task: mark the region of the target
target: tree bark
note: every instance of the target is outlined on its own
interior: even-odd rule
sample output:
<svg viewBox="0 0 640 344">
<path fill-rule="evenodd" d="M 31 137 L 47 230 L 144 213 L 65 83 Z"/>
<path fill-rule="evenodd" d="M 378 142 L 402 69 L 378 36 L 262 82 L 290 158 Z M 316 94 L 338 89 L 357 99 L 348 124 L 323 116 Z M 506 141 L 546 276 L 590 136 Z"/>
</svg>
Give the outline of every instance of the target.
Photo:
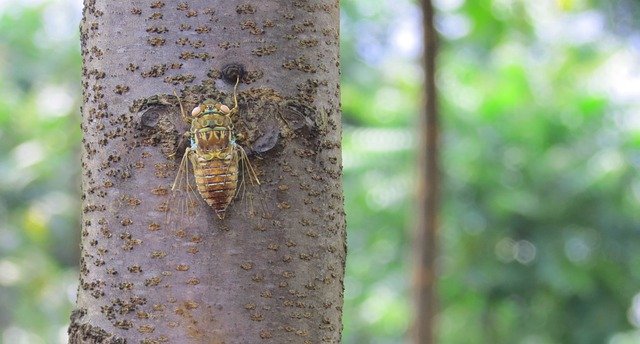
<svg viewBox="0 0 640 344">
<path fill-rule="evenodd" d="M 437 50 L 437 36 L 433 23 L 433 8 L 430 0 L 422 0 L 424 40 L 424 53 L 423 62 L 425 74 L 424 91 L 424 108 L 420 123 L 420 131 L 418 187 L 418 203 L 419 215 L 417 220 L 415 248 L 416 261 L 414 270 L 415 312 L 415 318 L 413 327 L 413 342 L 417 344 L 430 344 L 436 342 L 435 329 L 435 319 L 437 312 L 436 284 L 437 278 L 436 264 L 437 254 L 437 240 L 439 189 L 439 136 L 437 94 L 435 82 L 435 74 Z"/>
<path fill-rule="evenodd" d="M 84 99 L 83 114 L 83 216 L 80 285 L 69 331 L 70 343 L 340 343 L 345 253 L 345 225 L 342 196 L 338 54 L 339 5 L 337 0 L 257 1 L 130 1 L 85 0 L 84 17 L 81 25 Z M 238 88 L 239 111 L 234 126 L 262 185 L 250 185 L 246 176 L 244 191 L 228 208 L 223 221 L 201 201 L 183 213 L 184 195 L 170 191 L 185 147 L 180 144 L 183 133 L 189 129 L 180 119 L 180 104 L 188 112 L 207 97 L 232 106 L 235 77 L 241 78 Z"/>
</svg>

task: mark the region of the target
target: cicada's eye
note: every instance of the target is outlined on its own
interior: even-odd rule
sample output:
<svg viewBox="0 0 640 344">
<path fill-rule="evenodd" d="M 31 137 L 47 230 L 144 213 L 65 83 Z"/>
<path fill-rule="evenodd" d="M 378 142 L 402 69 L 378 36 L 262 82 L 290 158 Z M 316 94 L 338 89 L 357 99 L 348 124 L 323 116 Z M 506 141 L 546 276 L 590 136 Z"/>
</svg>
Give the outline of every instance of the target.
<svg viewBox="0 0 640 344">
<path fill-rule="evenodd" d="M 230 113 L 230 111 L 229 107 L 225 105 L 221 105 L 220 108 L 220 109 L 223 113 L 228 114 Z"/>
<path fill-rule="evenodd" d="M 192 111 L 192 116 L 194 116 L 194 117 L 198 115 L 202 110 L 200 106 L 195 107 Z"/>
</svg>

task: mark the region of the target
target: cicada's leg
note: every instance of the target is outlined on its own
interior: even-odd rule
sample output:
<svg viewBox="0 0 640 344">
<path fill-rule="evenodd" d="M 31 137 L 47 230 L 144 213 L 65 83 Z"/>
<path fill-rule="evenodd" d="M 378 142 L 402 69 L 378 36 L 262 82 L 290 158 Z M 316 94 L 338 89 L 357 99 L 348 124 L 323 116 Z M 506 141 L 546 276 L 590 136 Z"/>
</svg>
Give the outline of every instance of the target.
<svg viewBox="0 0 640 344">
<path fill-rule="evenodd" d="M 233 159 L 237 161 L 236 166 L 238 166 L 238 179 L 237 186 L 234 198 L 238 198 L 242 193 L 241 199 L 244 199 L 244 197 L 246 190 L 244 171 L 245 170 L 244 165 L 244 161 L 241 159 L 240 154 L 239 145 L 234 144 Z"/>
<path fill-rule="evenodd" d="M 191 148 L 186 148 L 178 166 L 178 170 L 171 189 L 171 196 L 168 203 L 167 220 L 167 225 L 179 227 L 180 225 L 180 220 L 184 212 L 183 201 L 185 196 L 181 193 L 184 181 L 188 173 L 186 165 L 190 149 Z"/>
<path fill-rule="evenodd" d="M 180 151 L 184 151 L 185 153 L 186 154 L 190 140 L 191 135 L 189 131 L 187 131 L 179 138 L 177 146 L 175 151 L 168 156 L 168 157 L 173 159 L 177 154 Z"/>
<path fill-rule="evenodd" d="M 261 185 L 256 173 L 251 164 L 246 153 L 246 152 L 242 146 L 236 144 L 235 146 L 237 147 L 239 154 L 239 158 L 244 168 L 245 166 L 249 175 L 250 182 L 253 184 L 253 181 L 255 181 L 257 185 Z"/>
<path fill-rule="evenodd" d="M 192 173 L 189 172 L 187 167 L 187 176 L 186 185 L 188 194 L 187 201 L 188 199 L 187 207 L 189 211 L 189 215 L 194 215 L 192 210 L 197 207 L 199 202 L 202 203 L 202 199 L 197 191 L 195 176 L 195 168 L 198 163 L 197 159 L 197 155 L 195 149 L 189 148 L 189 154 L 188 158 L 191 163 Z M 193 180 L 189 180 L 189 175 L 193 176 Z M 188 166 L 188 163 L 184 164 Z"/>
<path fill-rule="evenodd" d="M 185 152 L 181 160 L 176 177 L 172 186 L 171 190 L 174 191 L 179 190 L 182 185 L 182 181 L 186 174 L 188 169 L 188 161 L 191 150 L 192 151 L 190 147 L 189 147 L 185 149 Z"/>
</svg>

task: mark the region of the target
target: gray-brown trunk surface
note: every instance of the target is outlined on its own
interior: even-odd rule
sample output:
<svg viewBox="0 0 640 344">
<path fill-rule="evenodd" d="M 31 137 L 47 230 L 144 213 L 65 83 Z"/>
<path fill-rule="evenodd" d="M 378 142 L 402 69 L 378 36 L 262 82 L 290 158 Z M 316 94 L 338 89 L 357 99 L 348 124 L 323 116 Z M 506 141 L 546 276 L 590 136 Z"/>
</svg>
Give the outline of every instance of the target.
<svg viewBox="0 0 640 344">
<path fill-rule="evenodd" d="M 86 0 L 81 31 L 82 36 L 84 103 L 82 111 L 84 136 L 82 257 L 77 303 L 69 329 L 71 343 L 340 343 L 345 253 L 345 227 L 342 192 L 338 62 L 338 0 L 292 1 L 126 1 Z M 186 207 L 187 194 L 171 190 L 184 149 L 182 136 L 189 128 L 180 118 L 180 104 L 187 112 L 208 97 L 232 107 L 233 85 L 238 76 L 239 113 L 234 120 L 239 143 L 246 151 L 262 185 L 252 185 L 245 172 L 244 187 L 222 220 L 194 193 Z"/>
</svg>

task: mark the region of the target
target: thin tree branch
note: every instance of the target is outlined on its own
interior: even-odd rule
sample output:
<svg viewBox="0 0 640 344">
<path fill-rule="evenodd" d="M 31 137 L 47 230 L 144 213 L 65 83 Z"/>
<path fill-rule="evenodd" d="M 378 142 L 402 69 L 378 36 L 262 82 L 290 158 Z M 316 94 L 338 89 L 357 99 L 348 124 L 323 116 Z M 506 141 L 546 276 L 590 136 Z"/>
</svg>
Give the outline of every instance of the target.
<svg viewBox="0 0 640 344">
<path fill-rule="evenodd" d="M 437 238 L 439 189 L 438 137 L 439 135 L 437 97 L 435 83 L 435 70 L 437 51 L 437 37 L 433 23 L 433 8 L 430 0 L 422 0 L 424 39 L 424 53 L 423 64 L 425 73 L 424 92 L 424 108 L 420 123 L 419 171 L 418 176 L 418 203 L 419 215 L 417 221 L 415 248 L 416 262 L 414 273 L 416 309 L 413 332 L 413 343 L 428 344 L 435 343 L 435 319 L 437 312 L 436 279 Z"/>
</svg>

